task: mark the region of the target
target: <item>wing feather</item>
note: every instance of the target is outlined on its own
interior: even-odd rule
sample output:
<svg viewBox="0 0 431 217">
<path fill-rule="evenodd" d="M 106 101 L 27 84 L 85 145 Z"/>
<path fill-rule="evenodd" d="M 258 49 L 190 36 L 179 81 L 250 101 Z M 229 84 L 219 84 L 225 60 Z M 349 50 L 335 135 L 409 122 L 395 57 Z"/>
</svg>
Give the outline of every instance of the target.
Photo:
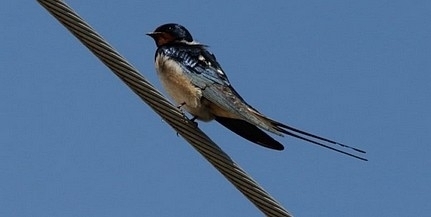
<svg viewBox="0 0 431 217">
<path fill-rule="evenodd" d="M 178 46 L 159 47 L 159 52 L 162 52 L 169 57 L 178 61 L 186 74 L 194 85 L 202 89 L 202 94 L 205 99 L 215 104 L 220 108 L 239 118 L 247 121 L 273 133 L 281 135 L 264 116 L 247 104 L 244 100 L 231 85 L 228 78 L 212 53 L 207 50 L 205 45 L 197 44 L 178 44 Z"/>
</svg>

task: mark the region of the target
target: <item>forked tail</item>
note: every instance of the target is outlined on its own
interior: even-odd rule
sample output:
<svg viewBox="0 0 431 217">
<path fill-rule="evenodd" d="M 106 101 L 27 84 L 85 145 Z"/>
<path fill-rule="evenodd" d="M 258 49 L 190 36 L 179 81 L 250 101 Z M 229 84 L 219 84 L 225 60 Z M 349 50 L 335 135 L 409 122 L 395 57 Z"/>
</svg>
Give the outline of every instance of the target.
<svg viewBox="0 0 431 217">
<path fill-rule="evenodd" d="M 353 151 L 359 153 L 364 154 L 367 152 L 366 151 L 353 147 L 319 136 L 298 129 L 278 122 L 267 118 L 274 127 L 275 130 L 284 134 L 303 140 L 323 147 L 343 154 L 359 159 L 364 161 L 368 161 L 367 159 L 356 154 L 353 154 L 349 152 L 331 146 L 331 145 L 335 145 L 339 146 L 343 148 L 349 149 Z"/>
</svg>

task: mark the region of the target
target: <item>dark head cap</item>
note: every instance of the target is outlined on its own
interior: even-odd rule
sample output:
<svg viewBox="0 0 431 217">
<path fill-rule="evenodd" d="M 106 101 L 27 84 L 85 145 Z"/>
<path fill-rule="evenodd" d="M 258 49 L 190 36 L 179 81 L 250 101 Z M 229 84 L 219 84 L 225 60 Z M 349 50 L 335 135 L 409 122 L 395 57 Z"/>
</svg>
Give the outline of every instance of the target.
<svg viewBox="0 0 431 217">
<path fill-rule="evenodd" d="M 151 36 L 155 41 L 158 47 L 168 43 L 176 41 L 185 41 L 190 42 L 194 41 L 190 33 L 186 28 L 181 25 L 173 23 L 168 23 L 170 24 L 165 24 L 158 27 L 154 30 L 154 32 L 147 33 L 147 35 Z"/>
</svg>

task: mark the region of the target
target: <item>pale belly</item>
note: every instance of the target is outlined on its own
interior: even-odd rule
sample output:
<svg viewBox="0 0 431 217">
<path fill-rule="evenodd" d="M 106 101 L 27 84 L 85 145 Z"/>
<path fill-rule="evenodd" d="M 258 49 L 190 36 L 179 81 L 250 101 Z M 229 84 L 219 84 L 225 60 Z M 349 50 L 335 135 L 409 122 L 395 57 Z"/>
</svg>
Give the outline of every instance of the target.
<svg viewBox="0 0 431 217">
<path fill-rule="evenodd" d="M 156 67 L 159 78 L 166 91 L 179 107 L 181 104 L 181 108 L 187 111 L 191 114 L 197 117 L 197 119 L 204 121 L 209 121 L 214 119 L 214 115 L 211 113 L 210 104 L 207 100 L 203 100 L 202 95 L 201 89 L 193 85 L 189 79 L 181 72 L 182 70 L 179 65 L 172 60 L 156 57 Z"/>
</svg>

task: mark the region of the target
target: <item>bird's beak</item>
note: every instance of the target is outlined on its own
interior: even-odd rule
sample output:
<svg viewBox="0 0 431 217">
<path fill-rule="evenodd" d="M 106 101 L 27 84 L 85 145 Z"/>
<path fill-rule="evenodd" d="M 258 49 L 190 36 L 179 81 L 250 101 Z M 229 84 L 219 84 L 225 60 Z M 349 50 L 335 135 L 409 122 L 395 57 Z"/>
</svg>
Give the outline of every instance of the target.
<svg viewBox="0 0 431 217">
<path fill-rule="evenodd" d="M 145 34 L 153 38 L 156 36 L 161 34 L 161 32 L 149 32 Z"/>
</svg>

